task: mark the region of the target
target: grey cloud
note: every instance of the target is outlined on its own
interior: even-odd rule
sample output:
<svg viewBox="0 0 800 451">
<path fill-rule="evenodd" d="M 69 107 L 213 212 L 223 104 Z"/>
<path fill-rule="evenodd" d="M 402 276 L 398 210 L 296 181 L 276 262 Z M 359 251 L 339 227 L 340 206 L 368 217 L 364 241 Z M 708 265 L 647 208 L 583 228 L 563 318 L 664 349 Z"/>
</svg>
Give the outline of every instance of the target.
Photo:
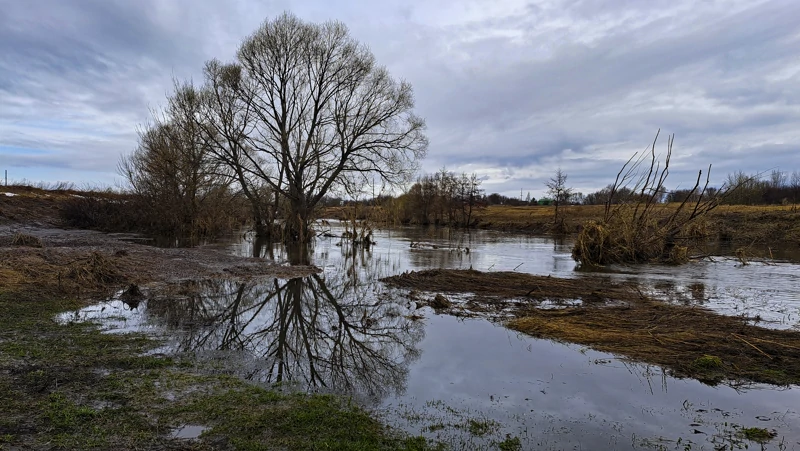
<svg viewBox="0 0 800 451">
<path fill-rule="evenodd" d="M 489 4 L 473 1 L 384 2 L 369 8 L 352 1 L 261 2 L 241 0 L 231 2 L 166 0 L 114 1 L 0 0 L 0 156 L 2 163 L 112 172 L 119 155 L 135 147 L 135 128 L 171 89 L 171 77 L 199 79 L 203 61 L 212 58 L 231 59 L 239 42 L 264 19 L 289 8 L 307 20 L 343 19 L 357 38 L 369 46 L 394 75 L 409 80 L 415 88 L 419 113 L 428 119 L 431 148 L 423 169 L 430 173 L 445 165 L 451 170 L 477 172 L 491 189 L 511 194 L 530 190 L 536 196 L 555 167 L 563 166 L 573 183 L 585 190 L 603 187 L 629 155 L 649 145 L 657 129 L 676 134 L 674 184 L 689 183 L 698 168 L 713 162 L 721 178 L 726 171 L 792 166 L 800 138 L 795 130 L 800 116 L 800 65 L 795 61 L 800 29 L 800 4 L 788 1 L 711 3 L 625 0 L 524 2 L 505 0 Z M 53 159 L 41 159 L 34 151 L 26 160 L 3 152 L 3 146 L 47 150 Z"/>
</svg>

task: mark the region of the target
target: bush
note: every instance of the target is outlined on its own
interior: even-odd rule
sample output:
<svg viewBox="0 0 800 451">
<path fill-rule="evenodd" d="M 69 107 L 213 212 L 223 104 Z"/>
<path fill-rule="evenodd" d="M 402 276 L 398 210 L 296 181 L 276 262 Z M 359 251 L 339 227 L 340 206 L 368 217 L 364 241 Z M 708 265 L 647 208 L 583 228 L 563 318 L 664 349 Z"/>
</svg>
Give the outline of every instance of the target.
<svg viewBox="0 0 800 451">
<path fill-rule="evenodd" d="M 603 221 L 589 221 L 579 234 L 572 253 L 574 259 L 584 265 L 594 266 L 618 263 L 637 263 L 657 261 L 678 264 L 688 261 L 688 244 L 691 240 L 704 237 L 707 233 L 703 218 L 720 204 L 721 200 L 736 187 L 726 187 L 716 190 L 709 187 L 709 166 L 704 186 L 701 182 L 703 171 L 699 171 L 695 186 L 687 191 L 677 206 L 665 205 L 660 202 L 665 189 L 674 136 L 668 139 L 668 149 L 663 163 L 656 157 L 654 140 L 650 153 L 635 154 L 620 170 L 614 183 L 608 187 L 608 194 Z M 617 197 L 621 193 L 628 193 L 625 200 Z"/>
</svg>

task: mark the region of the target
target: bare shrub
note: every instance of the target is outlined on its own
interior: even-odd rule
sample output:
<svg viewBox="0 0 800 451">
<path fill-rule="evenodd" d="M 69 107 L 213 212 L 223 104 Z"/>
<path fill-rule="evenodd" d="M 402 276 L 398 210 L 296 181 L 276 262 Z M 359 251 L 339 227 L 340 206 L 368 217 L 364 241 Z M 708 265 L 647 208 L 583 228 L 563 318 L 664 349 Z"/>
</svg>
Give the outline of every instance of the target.
<svg viewBox="0 0 800 451">
<path fill-rule="evenodd" d="M 655 148 L 658 138 L 658 133 L 648 152 L 636 153 L 623 165 L 614 182 L 609 188 L 602 220 L 598 222 L 592 221 L 586 224 L 579 235 L 572 253 L 574 259 L 584 265 L 603 265 L 617 263 L 638 263 L 655 261 L 674 263 L 682 263 L 688 260 L 688 248 L 691 240 L 704 234 L 703 218 L 721 203 L 722 199 L 735 191 L 737 185 L 723 185 L 718 191 L 709 186 L 710 165 L 703 181 L 703 170 L 699 171 L 695 184 L 675 206 L 661 203 L 668 174 L 674 139 L 674 135 L 668 138 L 667 151 L 663 161 L 656 154 Z M 627 199 L 621 201 L 616 198 L 618 193 L 626 193 Z"/>
</svg>

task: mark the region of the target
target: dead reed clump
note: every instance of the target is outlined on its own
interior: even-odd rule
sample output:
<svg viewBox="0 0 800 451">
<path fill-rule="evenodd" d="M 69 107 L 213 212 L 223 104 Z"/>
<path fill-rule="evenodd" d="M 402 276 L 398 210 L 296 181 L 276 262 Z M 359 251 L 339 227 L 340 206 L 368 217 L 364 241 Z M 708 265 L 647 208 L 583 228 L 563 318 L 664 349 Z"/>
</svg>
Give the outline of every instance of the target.
<svg viewBox="0 0 800 451">
<path fill-rule="evenodd" d="M 705 184 L 701 183 L 703 171 L 699 171 L 695 185 L 676 206 L 662 204 L 671 155 L 674 136 L 670 136 L 665 157 L 662 162 L 655 152 L 656 140 L 648 152 L 634 154 L 623 166 L 610 187 L 602 220 L 588 222 L 579 235 L 572 253 L 573 258 L 583 265 L 596 266 L 618 263 L 634 263 L 657 262 L 679 264 L 688 261 L 688 245 L 709 235 L 706 216 L 718 206 L 723 198 L 737 188 L 724 186 L 717 191 L 709 187 L 710 165 L 706 175 Z"/>
<path fill-rule="evenodd" d="M 13 238 L 11 244 L 15 246 L 22 246 L 29 247 L 42 248 L 43 244 L 40 238 L 32 235 L 21 233 L 16 233 Z"/>
<path fill-rule="evenodd" d="M 59 283 L 68 280 L 83 286 L 92 286 L 94 287 L 123 282 L 125 278 L 117 266 L 111 261 L 98 252 L 93 252 L 86 258 L 73 262 L 66 270 L 59 273 Z"/>
</svg>

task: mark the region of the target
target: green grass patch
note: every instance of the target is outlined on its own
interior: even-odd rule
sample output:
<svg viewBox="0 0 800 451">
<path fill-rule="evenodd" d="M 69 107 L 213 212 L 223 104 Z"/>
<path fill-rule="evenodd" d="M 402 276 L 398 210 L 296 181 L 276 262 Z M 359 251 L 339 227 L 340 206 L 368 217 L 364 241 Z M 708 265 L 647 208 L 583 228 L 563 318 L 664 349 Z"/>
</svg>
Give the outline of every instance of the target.
<svg viewBox="0 0 800 451">
<path fill-rule="evenodd" d="M 774 438 L 777 434 L 774 432 L 764 428 L 752 427 L 741 429 L 740 434 L 742 437 L 748 440 L 760 443 L 765 443 L 769 441 Z"/>
<path fill-rule="evenodd" d="M 693 365 L 694 366 L 699 369 L 709 370 L 722 368 L 723 364 L 722 360 L 718 357 L 710 355 L 705 355 L 694 360 Z"/>
<path fill-rule="evenodd" d="M 318 449 L 339 450 L 418 450 L 439 449 L 420 437 L 409 437 L 389 429 L 363 409 L 339 397 L 323 395 L 283 394 L 250 385 L 185 359 L 148 355 L 160 343 L 143 335 L 101 333 L 95 325 L 82 323 L 57 324 L 54 317 L 61 312 L 79 308 L 82 303 L 25 291 L 19 292 L 0 292 L 0 449 L 173 449 L 204 449 L 219 448 L 249 450 L 283 449 L 294 450 Z M 170 431 L 187 424 L 203 425 L 209 428 L 197 441 L 182 441 L 170 437 Z"/>
<path fill-rule="evenodd" d="M 500 451 L 518 451 L 522 450 L 522 445 L 520 439 L 516 437 L 507 436 L 506 439 L 498 443 L 498 447 Z"/>
</svg>

